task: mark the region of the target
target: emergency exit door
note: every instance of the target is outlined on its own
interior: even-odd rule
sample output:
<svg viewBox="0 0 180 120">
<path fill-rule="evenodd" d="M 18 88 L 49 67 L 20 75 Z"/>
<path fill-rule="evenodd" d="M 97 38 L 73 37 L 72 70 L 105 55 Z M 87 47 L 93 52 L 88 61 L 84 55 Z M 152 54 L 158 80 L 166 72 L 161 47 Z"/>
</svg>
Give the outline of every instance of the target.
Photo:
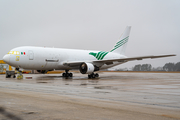
<svg viewBox="0 0 180 120">
<path fill-rule="evenodd" d="M 29 50 L 28 52 L 29 56 L 29 60 L 33 60 L 34 59 L 34 55 L 33 51 Z"/>
</svg>

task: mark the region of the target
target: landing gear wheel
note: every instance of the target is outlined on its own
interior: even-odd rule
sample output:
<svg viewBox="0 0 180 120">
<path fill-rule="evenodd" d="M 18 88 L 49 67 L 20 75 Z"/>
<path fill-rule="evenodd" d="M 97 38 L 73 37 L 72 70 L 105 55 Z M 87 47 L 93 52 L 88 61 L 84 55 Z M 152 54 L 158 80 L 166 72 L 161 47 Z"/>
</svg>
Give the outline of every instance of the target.
<svg viewBox="0 0 180 120">
<path fill-rule="evenodd" d="M 63 73 L 62 76 L 65 77 L 65 73 Z"/>
<path fill-rule="evenodd" d="M 94 78 L 98 78 L 99 76 L 99 74 L 97 73 L 95 74 L 93 73 L 89 75 L 88 76 L 89 79 Z"/>
<path fill-rule="evenodd" d="M 92 76 L 88 75 L 88 79 L 92 78 L 90 77 Z"/>
<path fill-rule="evenodd" d="M 73 73 L 68 73 L 69 70 L 66 70 L 65 73 L 62 74 L 62 76 L 68 78 L 69 77 L 73 77 Z"/>
<path fill-rule="evenodd" d="M 69 77 L 73 77 L 73 74 L 71 73 L 69 73 Z"/>
<path fill-rule="evenodd" d="M 95 75 L 95 78 L 98 78 L 99 76 L 99 74 L 97 72 Z"/>
</svg>

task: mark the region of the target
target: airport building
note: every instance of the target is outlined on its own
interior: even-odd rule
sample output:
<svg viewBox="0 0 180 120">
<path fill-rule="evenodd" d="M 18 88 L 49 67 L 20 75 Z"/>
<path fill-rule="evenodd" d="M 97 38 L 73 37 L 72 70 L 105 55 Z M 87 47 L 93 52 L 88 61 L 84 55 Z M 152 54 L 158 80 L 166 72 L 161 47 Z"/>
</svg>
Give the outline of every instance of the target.
<svg viewBox="0 0 180 120">
<path fill-rule="evenodd" d="M 15 68 L 7 64 L 2 60 L 0 60 L 0 74 L 5 74 L 7 70 L 9 70 L 12 71 L 10 70 L 14 71 L 15 69 Z"/>
</svg>

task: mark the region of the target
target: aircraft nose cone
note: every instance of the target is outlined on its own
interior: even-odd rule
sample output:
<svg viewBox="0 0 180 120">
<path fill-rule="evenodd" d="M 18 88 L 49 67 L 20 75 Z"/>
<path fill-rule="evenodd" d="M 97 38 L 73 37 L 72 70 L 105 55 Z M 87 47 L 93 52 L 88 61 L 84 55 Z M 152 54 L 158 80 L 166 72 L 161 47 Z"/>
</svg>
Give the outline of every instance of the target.
<svg viewBox="0 0 180 120">
<path fill-rule="evenodd" d="M 8 54 L 7 54 L 3 57 L 3 61 L 7 63 L 9 63 L 10 59 L 10 55 Z"/>
</svg>

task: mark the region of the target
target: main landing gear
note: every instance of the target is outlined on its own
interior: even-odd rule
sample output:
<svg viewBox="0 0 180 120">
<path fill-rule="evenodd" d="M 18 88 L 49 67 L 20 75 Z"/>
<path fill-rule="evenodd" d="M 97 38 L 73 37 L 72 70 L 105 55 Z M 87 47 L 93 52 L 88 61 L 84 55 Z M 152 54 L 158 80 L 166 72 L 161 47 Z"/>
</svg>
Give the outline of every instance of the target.
<svg viewBox="0 0 180 120">
<path fill-rule="evenodd" d="M 89 79 L 94 78 L 98 78 L 99 76 L 99 74 L 97 73 L 93 73 L 89 75 L 88 76 Z"/>
<path fill-rule="evenodd" d="M 65 70 L 65 73 L 62 74 L 63 77 L 73 77 L 73 74 L 72 73 L 68 73 L 69 70 Z"/>
<path fill-rule="evenodd" d="M 62 76 L 66 78 L 71 77 L 73 77 L 73 74 L 68 72 L 70 71 L 69 70 L 65 70 L 65 73 L 62 73 Z M 99 74 L 97 73 L 92 73 L 88 75 L 88 78 L 91 79 L 98 78 L 99 76 Z"/>
</svg>

